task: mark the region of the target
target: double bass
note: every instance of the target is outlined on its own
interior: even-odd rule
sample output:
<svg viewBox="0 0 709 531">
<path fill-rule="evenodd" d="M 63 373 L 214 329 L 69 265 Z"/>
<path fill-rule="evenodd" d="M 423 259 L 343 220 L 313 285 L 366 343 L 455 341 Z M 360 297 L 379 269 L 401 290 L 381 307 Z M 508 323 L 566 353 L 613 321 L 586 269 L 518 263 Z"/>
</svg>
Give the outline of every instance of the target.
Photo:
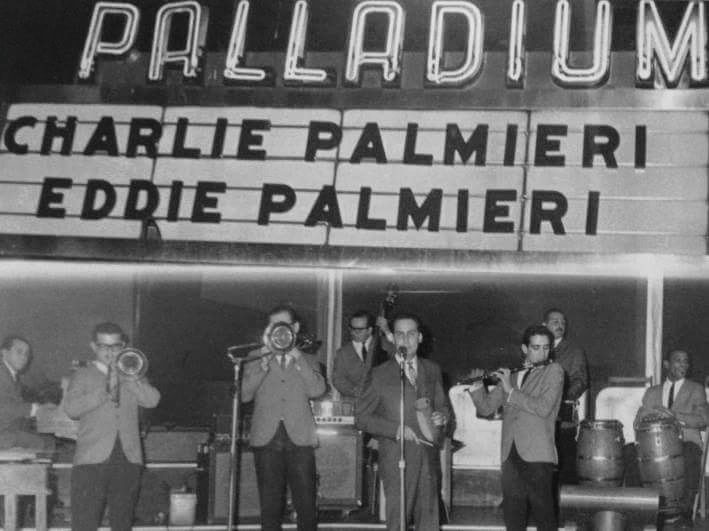
<svg viewBox="0 0 709 531">
<path fill-rule="evenodd" d="M 373 329 L 372 336 L 376 339 L 376 343 L 372 342 L 374 348 L 370 348 L 364 361 L 365 365 L 365 370 L 363 374 L 363 378 L 359 386 L 361 391 L 374 363 L 375 356 L 382 347 L 383 341 L 387 340 L 384 331 L 375 323 Z M 381 318 L 388 319 L 390 318 L 398 298 L 398 286 L 395 284 L 388 284 L 386 291 L 386 297 L 380 302 L 377 317 L 377 322 Z"/>
</svg>

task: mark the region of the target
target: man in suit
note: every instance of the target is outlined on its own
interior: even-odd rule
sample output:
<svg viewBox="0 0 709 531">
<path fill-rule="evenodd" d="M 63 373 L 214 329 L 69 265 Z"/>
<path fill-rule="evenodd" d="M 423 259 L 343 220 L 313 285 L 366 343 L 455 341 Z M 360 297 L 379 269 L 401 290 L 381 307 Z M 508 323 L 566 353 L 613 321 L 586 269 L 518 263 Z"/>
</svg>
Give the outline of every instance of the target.
<svg viewBox="0 0 709 531">
<path fill-rule="evenodd" d="M 552 334 L 546 327 L 537 325 L 528 327 L 523 334 L 522 345 L 526 368 L 511 376 L 510 369 L 500 369 L 494 373 L 500 382 L 489 392 L 484 384 L 470 393 L 478 412 L 489 416 L 503 406 L 501 449 L 503 505 L 504 520 L 507 530 L 522 531 L 526 529 L 528 506 L 540 531 L 557 531 L 553 478 L 557 455 L 554 439 L 556 418 L 561 401 L 564 382 L 564 371 L 558 363 L 546 364 L 553 340 Z M 471 376 L 481 376 L 484 371 L 478 369 L 471 372 Z"/>
<path fill-rule="evenodd" d="M 114 323 L 106 322 L 95 326 L 90 346 L 97 359 L 85 367 L 79 368 L 71 377 L 63 405 L 68 416 L 80 422 L 71 478 L 72 531 L 95 531 L 101 523 L 105 506 L 108 505 L 111 529 L 115 531 L 130 531 L 139 489 L 143 458 L 139 433 L 138 407 L 155 408 L 161 395 L 144 377 L 130 379 L 119 376 L 115 363 L 117 355 L 126 345 L 126 337 L 122 329 Z"/>
<path fill-rule="evenodd" d="M 14 447 L 19 447 L 39 451 L 52 451 L 54 447 L 53 437 L 49 436 L 43 436 L 30 430 L 28 425 L 30 418 L 35 417 L 39 407 L 39 403 L 29 403 L 22 398 L 20 376 L 30 361 L 31 351 L 28 341 L 19 336 L 11 335 L 4 338 L 0 346 L 3 362 L 0 366 L 0 449 L 8 449 Z"/>
<path fill-rule="evenodd" d="M 301 324 L 293 308 L 279 305 L 268 313 L 268 324 L 264 336 L 265 347 L 249 354 L 254 356 L 261 355 L 260 359 L 246 364 L 243 375 L 242 398 L 244 402 L 255 401 L 250 431 L 250 443 L 254 453 L 261 514 L 261 528 L 265 531 L 280 531 L 285 504 L 286 483 L 289 485 L 298 519 L 298 531 L 315 531 L 317 527 L 315 448 L 318 443 L 316 428 L 309 401 L 323 394 L 326 390 L 326 385 L 315 357 L 303 353 L 294 344 L 287 350 L 277 350 L 269 339 L 273 327 L 278 323 L 287 323 L 297 336 Z"/>
<path fill-rule="evenodd" d="M 576 437 L 578 425 L 578 417 L 577 410 L 579 397 L 589 388 L 589 376 L 586 356 L 583 349 L 567 339 L 566 335 L 568 327 L 565 314 L 560 309 L 552 308 L 545 311 L 543 324 L 551 331 L 554 337 L 551 358 L 564 369 L 564 391 L 557 421 L 556 442 L 559 455 L 559 481 L 563 484 L 576 483 Z"/>
<path fill-rule="evenodd" d="M 336 352 L 333 369 L 332 384 L 340 393 L 343 400 L 354 401 L 361 393 L 366 371 L 373 366 L 378 365 L 382 357 L 380 349 L 391 353 L 394 349 L 393 344 L 385 338 L 380 342 L 373 334 L 374 316 L 365 310 L 359 310 L 350 316 L 349 327 L 351 341 L 344 345 Z M 387 326 L 384 333 L 389 331 Z M 386 319 L 382 324 L 386 325 Z"/>
<path fill-rule="evenodd" d="M 701 384 L 686 379 L 690 366 L 690 359 L 687 351 L 675 350 L 662 362 L 667 375 L 664 383 L 647 388 L 635 419 L 635 427 L 644 420 L 656 417 L 674 417 L 682 426 L 685 481 L 682 503 L 685 516 L 689 516 L 697 490 L 701 471 L 701 458 L 703 446 L 700 431 L 705 429 L 709 423 L 709 406 L 704 388 Z"/>
<path fill-rule="evenodd" d="M 407 521 L 413 520 L 416 531 L 439 530 L 439 492 L 435 441 L 429 441 L 432 435 L 426 425 L 420 424 L 417 418 L 417 408 L 425 404 L 432 415 L 428 421 L 441 430 L 448 420 L 450 412 L 443 390 L 440 368 L 435 362 L 417 357 L 417 352 L 422 339 L 420 322 L 414 315 L 402 314 L 394 318 L 393 325 L 394 342 L 398 352 L 395 357 L 373 369 L 361 396 L 356 405 L 356 423 L 357 427 L 377 438 L 379 445 L 379 469 L 383 483 L 386 499 L 386 521 L 388 530 L 400 530 L 400 479 L 398 463 L 400 458 L 400 437 L 405 439 L 405 512 Z M 400 367 L 403 362 L 405 370 L 404 425 L 403 434 L 400 426 Z"/>
</svg>

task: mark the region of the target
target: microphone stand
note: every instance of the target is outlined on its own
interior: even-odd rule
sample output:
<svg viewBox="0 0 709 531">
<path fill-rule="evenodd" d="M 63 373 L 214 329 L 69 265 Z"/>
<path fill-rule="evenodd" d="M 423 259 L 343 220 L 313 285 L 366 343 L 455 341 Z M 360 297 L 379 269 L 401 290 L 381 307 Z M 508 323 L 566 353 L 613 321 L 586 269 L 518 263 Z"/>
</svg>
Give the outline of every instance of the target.
<svg viewBox="0 0 709 531">
<path fill-rule="evenodd" d="M 232 402 L 232 417 L 230 447 L 229 486 L 228 494 L 227 531 L 232 531 L 233 527 L 233 522 L 236 511 L 236 498 L 238 494 L 239 483 L 238 479 L 240 471 L 238 466 L 239 462 L 240 438 L 241 381 L 241 370 L 245 358 L 238 358 L 229 353 L 228 355 L 233 364 L 234 370 L 234 394 Z"/>
<path fill-rule="evenodd" d="M 239 469 L 241 427 L 240 422 L 241 396 L 241 377 L 242 367 L 244 363 L 256 360 L 272 353 L 269 352 L 255 356 L 241 357 L 234 356 L 232 352 L 246 345 L 238 345 L 227 349 L 227 354 L 234 367 L 234 394 L 232 402 L 232 417 L 230 447 L 229 481 L 228 500 L 227 531 L 233 531 L 233 522 L 237 507 L 236 500 L 238 495 L 240 470 Z"/>
<path fill-rule="evenodd" d="M 406 469 L 405 454 L 405 438 L 404 434 L 405 424 L 405 382 L 406 378 L 405 371 L 406 356 L 404 352 L 400 366 L 400 395 L 399 414 L 400 420 L 399 425 L 400 441 L 399 477 L 400 515 L 400 531 L 406 531 L 407 527 L 406 508 L 405 467 Z"/>
</svg>

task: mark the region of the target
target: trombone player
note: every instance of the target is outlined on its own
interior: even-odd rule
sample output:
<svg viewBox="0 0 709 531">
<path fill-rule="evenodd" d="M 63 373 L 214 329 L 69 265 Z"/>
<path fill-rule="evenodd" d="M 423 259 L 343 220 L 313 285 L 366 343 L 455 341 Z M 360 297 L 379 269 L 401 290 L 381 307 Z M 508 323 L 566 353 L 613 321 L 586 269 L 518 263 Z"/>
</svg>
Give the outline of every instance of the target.
<svg viewBox="0 0 709 531">
<path fill-rule="evenodd" d="M 127 531 L 131 529 L 134 510 L 137 501 L 143 458 L 139 434 L 138 407 L 155 408 L 161 396 L 143 375 L 148 362 L 138 350 L 126 349 L 126 336 L 121 328 L 114 323 L 106 322 L 95 326 L 90 346 L 96 359 L 75 372 L 70 381 L 63 405 L 68 416 L 79 421 L 79 429 L 71 477 L 72 531 L 95 531 L 101 523 L 105 506 L 109 506 L 111 531 Z"/>
<path fill-rule="evenodd" d="M 250 432 L 250 444 L 253 449 L 259 494 L 261 515 L 261 527 L 263 531 L 280 531 L 285 504 L 286 482 L 290 488 L 298 519 L 297 531 L 317 531 L 315 447 L 318 443 L 316 428 L 309 401 L 326 392 L 326 385 L 315 358 L 299 350 L 295 337 L 300 329 L 300 321 L 292 306 L 280 305 L 269 311 L 263 347 L 249 354 L 258 359 L 245 364 L 241 391 L 243 402 L 255 401 Z"/>
</svg>

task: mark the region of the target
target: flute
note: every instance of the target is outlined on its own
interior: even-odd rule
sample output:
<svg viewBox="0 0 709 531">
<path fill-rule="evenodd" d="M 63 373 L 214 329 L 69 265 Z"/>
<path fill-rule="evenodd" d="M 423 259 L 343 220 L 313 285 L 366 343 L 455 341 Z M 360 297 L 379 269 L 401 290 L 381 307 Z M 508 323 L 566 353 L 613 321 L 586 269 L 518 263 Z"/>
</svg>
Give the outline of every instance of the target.
<svg viewBox="0 0 709 531">
<path fill-rule="evenodd" d="M 457 385 L 471 385 L 478 382 L 483 382 L 487 385 L 493 385 L 499 382 L 499 378 L 494 373 L 497 371 L 486 371 L 483 375 L 470 378 L 465 378 L 457 382 Z M 510 374 L 512 374 L 528 369 L 545 366 L 553 362 L 551 359 L 547 359 L 542 362 L 537 363 L 510 369 Z"/>
</svg>

